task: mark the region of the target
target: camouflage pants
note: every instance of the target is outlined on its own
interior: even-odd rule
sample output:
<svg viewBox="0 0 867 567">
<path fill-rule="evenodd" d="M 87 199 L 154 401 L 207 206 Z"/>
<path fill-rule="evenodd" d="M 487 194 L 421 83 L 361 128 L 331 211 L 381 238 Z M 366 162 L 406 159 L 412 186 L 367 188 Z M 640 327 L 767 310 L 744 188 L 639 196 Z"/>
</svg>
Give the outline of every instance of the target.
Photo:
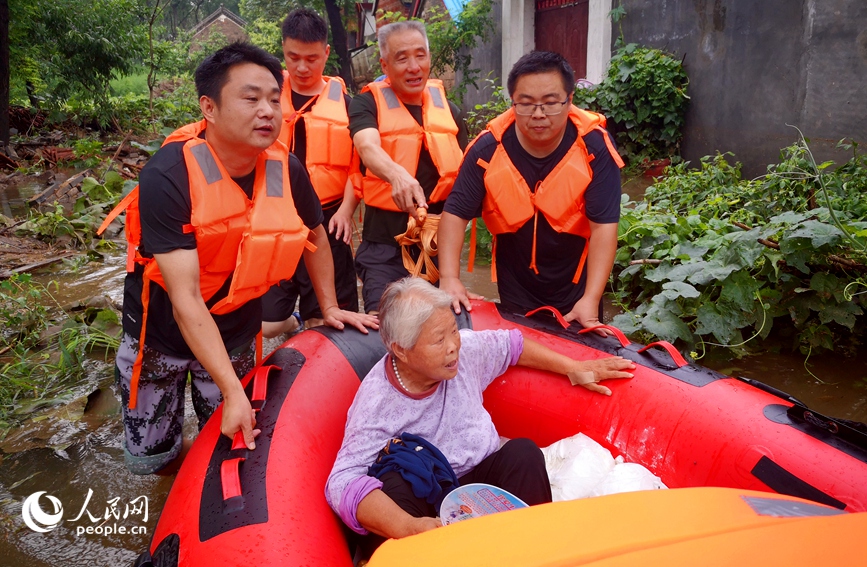
<svg viewBox="0 0 867 567">
<path fill-rule="evenodd" d="M 138 353 L 138 340 L 125 332 L 116 356 L 116 379 L 121 396 L 125 437 L 124 448 L 125 465 L 135 474 L 151 474 L 161 469 L 178 456 L 182 447 L 182 429 L 184 417 L 184 397 L 188 376 L 192 385 L 191 396 L 200 431 L 222 400 L 222 394 L 208 373 L 197 360 L 170 356 L 145 346 L 135 409 L 129 409 L 130 387 L 133 366 Z M 230 359 L 238 378 L 244 377 L 253 367 L 255 362 L 255 340 L 248 345 L 230 352 Z"/>
</svg>

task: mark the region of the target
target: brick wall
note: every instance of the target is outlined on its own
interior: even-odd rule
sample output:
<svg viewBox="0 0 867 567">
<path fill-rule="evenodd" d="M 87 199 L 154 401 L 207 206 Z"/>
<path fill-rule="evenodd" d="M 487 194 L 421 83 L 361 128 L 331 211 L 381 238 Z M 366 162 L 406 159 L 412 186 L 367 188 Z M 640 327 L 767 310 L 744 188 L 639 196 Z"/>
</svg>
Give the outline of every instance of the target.
<svg viewBox="0 0 867 567">
<path fill-rule="evenodd" d="M 200 45 L 206 42 L 212 33 L 220 33 L 226 37 L 230 42 L 239 41 L 245 41 L 249 38 L 243 28 L 233 21 L 227 18 L 221 18 L 216 20 L 210 25 L 202 30 L 194 36 L 191 42 L 191 51 L 195 51 L 199 49 Z"/>
</svg>

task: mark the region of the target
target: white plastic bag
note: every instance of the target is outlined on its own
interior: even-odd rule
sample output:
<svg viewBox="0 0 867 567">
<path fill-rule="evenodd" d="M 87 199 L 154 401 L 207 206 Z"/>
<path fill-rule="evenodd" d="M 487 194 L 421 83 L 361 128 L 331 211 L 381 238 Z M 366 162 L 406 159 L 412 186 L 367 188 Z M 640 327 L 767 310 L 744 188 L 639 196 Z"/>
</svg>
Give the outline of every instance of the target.
<svg viewBox="0 0 867 567">
<path fill-rule="evenodd" d="M 665 489 L 667 488 L 660 478 L 654 475 L 647 469 L 641 465 L 634 463 L 623 462 L 622 457 L 618 457 L 613 469 L 592 491 L 591 496 L 600 496 L 619 493 L 646 490 Z"/>
<path fill-rule="evenodd" d="M 574 436 L 558 441 L 547 447 L 542 449 L 551 486 L 553 501 L 561 501 L 626 492 L 667 488 L 660 479 L 640 464 L 624 462 L 622 457 L 613 458 L 610 452 L 588 436 L 580 433 Z"/>
<path fill-rule="evenodd" d="M 544 455 L 552 491 L 553 501 L 571 500 L 591 496 L 597 485 L 602 482 L 615 466 L 615 462 L 609 451 L 585 435 L 580 433 L 575 436 L 558 441 L 542 450 Z"/>
</svg>

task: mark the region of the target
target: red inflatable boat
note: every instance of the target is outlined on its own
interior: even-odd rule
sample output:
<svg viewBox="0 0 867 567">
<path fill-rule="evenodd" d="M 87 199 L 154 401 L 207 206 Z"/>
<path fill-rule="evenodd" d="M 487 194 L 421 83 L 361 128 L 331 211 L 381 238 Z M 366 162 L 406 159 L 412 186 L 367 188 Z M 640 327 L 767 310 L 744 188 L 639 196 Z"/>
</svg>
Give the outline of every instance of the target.
<svg viewBox="0 0 867 567">
<path fill-rule="evenodd" d="M 644 347 L 630 343 L 622 334 L 606 338 L 560 326 L 551 316 L 542 314 L 529 318 L 499 311 L 496 304 L 476 301 L 471 315 L 459 316 L 459 325 L 476 329 L 521 328 L 529 337 L 578 360 L 620 355 L 637 363 L 634 379 L 606 381 L 614 394 L 608 398 L 571 385 L 560 376 L 539 377 L 539 372 L 513 367 L 487 389 L 484 403 L 503 437 L 530 437 L 542 447 L 581 431 L 625 459 L 645 466 L 671 488 L 726 487 L 791 495 L 850 512 L 867 511 L 867 438 L 846 423 L 816 414 L 792 398 L 760 383 L 729 377 L 686 362 L 667 342 Z M 219 434 L 220 408 L 203 429 L 178 473 L 147 551 L 138 558 L 136 566 L 352 566 L 352 560 L 342 524 L 325 502 L 324 486 L 342 439 L 346 414 L 361 380 L 385 351 L 377 333 L 316 329 L 290 339 L 244 379 L 253 408 L 259 408 L 257 450 L 249 451 Z"/>
</svg>

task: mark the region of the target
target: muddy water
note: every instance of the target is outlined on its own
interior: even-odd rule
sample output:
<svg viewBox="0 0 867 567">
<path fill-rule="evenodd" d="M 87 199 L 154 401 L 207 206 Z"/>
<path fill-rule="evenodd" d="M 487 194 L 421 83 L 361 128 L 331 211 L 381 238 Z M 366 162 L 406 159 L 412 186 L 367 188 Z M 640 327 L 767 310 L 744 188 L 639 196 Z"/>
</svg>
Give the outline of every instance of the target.
<svg viewBox="0 0 867 567">
<path fill-rule="evenodd" d="M 0 442 L 0 567 L 97 566 L 129 565 L 147 545 L 172 482 L 172 477 L 140 477 L 130 474 L 123 465 L 122 442 L 123 431 L 110 362 L 97 358 L 88 362 L 88 377 L 71 389 L 70 403 L 39 413 Z M 701 363 L 726 373 L 758 379 L 788 392 L 822 413 L 867 422 L 867 359 L 843 360 L 833 356 L 811 358 L 809 368 L 822 382 L 809 375 L 800 356 L 770 353 L 734 361 L 723 348 L 709 352 Z M 119 305 L 122 299 L 124 253 L 110 253 L 102 263 L 91 263 L 72 273 L 61 264 L 39 278 L 58 282 L 57 299 L 61 305 L 104 295 Z M 56 528 L 46 533 L 35 533 L 22 522 L 22 501 L 39 490 L 55 497 L 63 506 L 63 519 Z M 477 264 L 473 273 L 462 270 L 462 278 L 470 290 L 496 300 L 496 285 L 491 283 L 489 267 Z M 147 496 L 148 518 L 129 512 L 131 503 Z M 195 436 L 195 416 L 188 398 L 185 436 Z M 42 509 L 50 513 L 53 505 L 43 496 L 39 502 Z M 104 533 L 116 527 L 129 533 Z M 606 307 L 606 318 L 614 315 L 611 306 Z"/>
<path fill-rule="evenodd" d="M 43 188 L 38 181 L 31 179 L 16 181 L 14 179 L 10 185 L 0 185 L 0 213 L 7 217 L 13 217 L 26 215 L 28 209 L 27 200 L 35 195 Z"/>
</svg>

